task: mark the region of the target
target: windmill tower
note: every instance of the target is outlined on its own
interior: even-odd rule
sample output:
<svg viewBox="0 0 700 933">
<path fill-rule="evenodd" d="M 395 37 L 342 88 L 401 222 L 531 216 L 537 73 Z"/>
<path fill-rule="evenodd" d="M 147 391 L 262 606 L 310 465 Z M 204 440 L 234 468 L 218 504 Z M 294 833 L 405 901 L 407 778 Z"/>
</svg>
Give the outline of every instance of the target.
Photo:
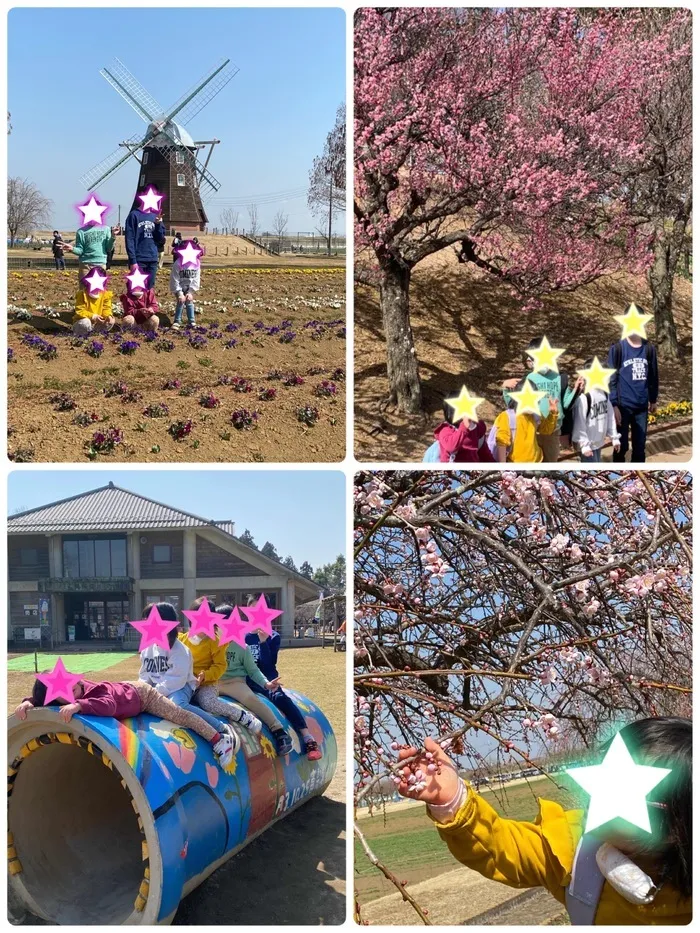
<svg viewBox="0 0 700 933">
<path fill-rule="evenodd" d="M 189 91 L 165 111 L 118 59 L 112 67 L 102 69 L 100 73 L 108 82 L 130 105 L 147 125 L 146 135 L 138 134 L 121 143 L 115 151 L 95 166 L 79 180 L 91 192 L 132 158 L 140 165 L 136 190 L 152 186 L 165 196 L 163 203 L 163 220 L 168 232 L 192 233 L 204 230 L 207 220 L 202 198 L 219 190 L 220 184 L 207 168 L 218 139 L 195 141 L 185 127 L 230 82 L 239 69 L 228 60 L 223 60 L 209 72 Z"/>
</svg>

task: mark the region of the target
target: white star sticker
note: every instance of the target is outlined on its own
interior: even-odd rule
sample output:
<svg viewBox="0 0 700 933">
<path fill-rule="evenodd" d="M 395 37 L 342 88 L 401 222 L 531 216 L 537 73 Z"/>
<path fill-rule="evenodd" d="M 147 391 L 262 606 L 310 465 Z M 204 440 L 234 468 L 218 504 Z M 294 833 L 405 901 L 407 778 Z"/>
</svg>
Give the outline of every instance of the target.
<svg viewBox="0 0 700 933">
<path fill-rule="evenodd" d="M 94 268 L 89 276 L 84 276 L 83 281 L 88 287 L 90 294 L 95 294 L 104 291 L 108 276 L 102 276 L 97 268 Z"/>
<path fill-rule="evenodd" d="M 646 796 L 670 773 L 671 769 L 635 764 L 620 733 L 613 740 L 601 765 L 569 769 L 565 772 L 589 794 L 590 798 L 585 828 L 588 832 L 616 818 L 621 818 L 647 832 L 651 832 Z"/>
<path fill-rule="evenodd" d="M 92 223 L 102 225 L 102 216 L 109 206 L 100 204 L 93 195 L 87 203 L 82 205 L 78 205 L 78 209 L 83 213 L 83 224 L 86 225 Z"/>
<path fill-rule="evenodd" d="M 164 196 L 159 194 L 151 185 L 145 195 L 140 195 L 138 196 L 142 203 L 142 210 L 145 212 L 153 212 L 157 213 L 160 209 L 160 203 L 163 199 Z"/>
<path fill-rule="evenodd" d="M 137 265 L 135 270 L 125 277 L 129 283 L 132 290 L 137 289 L 147 289 L 148 274 L 142 273 L 140 269 Z"/>
<path fill-rule="evenodd" d="M 177 250 L 181 263 L 184 268 L 197 268 L 199 265 L 199 261 L 202 251 L 202 250 L 190 241 L 187 241 L 187 244 L 184 248 Z"/>
</svg>

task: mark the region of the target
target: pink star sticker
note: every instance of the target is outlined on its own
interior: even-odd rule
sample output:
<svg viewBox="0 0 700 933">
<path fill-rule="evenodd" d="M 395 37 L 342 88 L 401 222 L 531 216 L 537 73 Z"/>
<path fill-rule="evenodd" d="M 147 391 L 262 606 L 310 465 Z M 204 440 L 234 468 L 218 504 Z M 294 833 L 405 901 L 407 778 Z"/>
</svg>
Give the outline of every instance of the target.
<svg viewBox="0 0 700 933">
<path fill-rule="evenodd" d="M 103 205 L 92 195 L 87 203 L 78 206 L 78 210 L 83 213 L 83 225 L 95 224 L 102 225 L 102 216 L 108 209 L 108 205 Z"/>
<path fill-rule="evenodd" d="M 230 643 L 232 640 L 242 647 L 246 647 L 245 635 L 251 631 L 250 625 L 242 620 L 239 611 L 238 607 L 235 606 L 230 616 L 222 621 L 219 626 L 220 630 L 218 641 L 221 646 Z"/>
<path fill-rule="evenodd" d="M 38 674 L 37 679 L 43 683 L 47 688 L 44 705 L 49 705 L 53 700 L 62 699 L 69 703 L 74 702 L 75 698 L 73 692 L 73 687 L 82 680 L 81 675 L 76 674 L 72 674 L 67 671 L 61 658 L 59 657 L 53 670 L 47 674 Z"/>
<path fill-rule="evenodd" d="M 95 295 L 105 290 L 105 284 L 108 280 L 108 276 L 100 274 L 99 269 L 94 268 L 89 276 L 84 276 L 82 280 L 87 287 L 91 295 Z"/>
<path fill-rule="evenodd" d="M 143 651 L 151 645 L 156 645 L 167 651 L 170 646 L 167 636 L 170 631 L 177 627 L 178 621 L 163 620 L 160 615 L 156 606 L 153 606 L 149 613 L 147 620 L 143 621 L 131 621 L 129 624 L 142 634 L 139 646 L 139 651 Z"/>
<path fill-rule="evenodd" d="M 138 199 L 142 202 L 142 211 L 147 212 L 153 212 L 158 213 L 160 209 L 160 204 L 164 197 L 165 196 L 160 194 L 151 185 L 145 194 L 146 195 L 138 195 Z"/>
<path fill-rule="evenodd" d="M 185 247 L 176 250 L 183 268 L 198 268 L 200 264 L 200 258 L 203 252 L 202 248 L 195 245 L 192 241 L 188 240 Z"/>
<path fill-rule="evenodd" d="M 282 611 L 269 608 L 267 605 L 264 594 L 261 595 L 257 603 L 254 607 L 242 608 L 248 620 L 251 631 L 260 629 L 271 636 L 273 631 L 271 621 L 284 613 Z"/>
<path fill-rule="evenodd" d="M 141 272 L 140 268 L 137 263 L 135 270 L 125 277 L 126 278 L 132 290 L 137 289 L 147 290 L 148 274 Z"/>
<path fill-rule="evenodd" d="M 220 624 L 224 616 L 220 614 L 211 611 L 208 601 L 204 600 L 196 611 L 183 611 L 183 615 L 190 621 L 189 635 L 192 636 L 202 634 L 207 635 L 210 639 L 215 639 L 216 635 L 214 628 L 215 624 Z"/>
</svg>

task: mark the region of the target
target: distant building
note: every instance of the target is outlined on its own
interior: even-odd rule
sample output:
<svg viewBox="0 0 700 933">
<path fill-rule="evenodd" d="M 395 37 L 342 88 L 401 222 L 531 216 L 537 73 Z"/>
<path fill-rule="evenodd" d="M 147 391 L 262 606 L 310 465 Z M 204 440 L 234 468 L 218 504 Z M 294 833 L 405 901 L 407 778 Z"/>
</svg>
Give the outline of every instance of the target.
<svg viewBox="0 0 700 933">
<path fill-rule="evenodd" d="M 183 610 L 198 596 L 210 595 L 219 603 L 245 606 L 263 592 L 269 606 L 283 610 L 275 623 L 284 640 L 293 638 L 296 605 L 319 597 L 320 588 L 304 577 L 240 542 L 234 535 L 234 522 L 206 520 L 109 484 L 104 487 L 8 517 L 8 639 L 11 646 L 21 648 L 77 643 L 86 646 L 138 647 L 138 632 L 124 623 L 141 618 L 142 607 L 150 602 L 166 601 Z"/>
</svg>

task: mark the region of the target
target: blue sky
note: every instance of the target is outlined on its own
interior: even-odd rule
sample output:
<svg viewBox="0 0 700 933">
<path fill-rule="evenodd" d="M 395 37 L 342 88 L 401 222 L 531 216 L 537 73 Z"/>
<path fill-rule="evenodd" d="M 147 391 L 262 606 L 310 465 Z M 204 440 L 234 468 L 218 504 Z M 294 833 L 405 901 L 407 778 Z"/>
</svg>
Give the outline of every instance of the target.
<svg viewBox="0 0 700 933">
<path fill-rule="evenodd" d="M 78 217 L 73 207 L 85 194 L 78 178 L 115 150 L 120 142 L 147 128 L 141 119 L 99 74 L 117 56 L 164 109 L 177 100 L 222 58 L 230 58 L 241 71 L 188 126 L 195 139 L 220 138 L 208 167 L 223 185 L 214 198 L 245 198 L 305 188 L 314 157 L 320 153 L 345 94 L 345 13 L 339 9 L 119 8 L 19 8 L 9 12 L 8 41 L 9 106 L 13 130 L 8 139 L 8 174 L 31 179 L 54 204 L 54 226 L 72 229 Z M 118 204 L 130 206 L 137 180 L 137 163 L 131 159 L 97 192 L 115 208 L 108 220 L 116 223 Z M 289 214 L 289 232 L 316 228 L 303 195 L 293 200 L 258 206 L 263 229 L 280 208 Z M 222 203 L 206 202 L 211 227 L 218 225 Z M 240 209 L 239 227 L 248 225 L 247 211 Z M 339 232 L 345 226 L 342 213 L 335 221 Z"/>
<path fill-rule="evenodd" d="M 337 471 L 210 471 L 198 469 L 183 471 L 133 470 L 85 471 L 33 470 L 10 472 L 8 483 L 8 513 L 23 511 L 106 485 L 110 480 L 120 487 L 210 520 L 234 520 L 237 535 L 249 528 L 259 548 L 269 539 L 283 558 L 291 554 L 298 567 L 307 559 L 314 568 L 333 561 L 341 553 L 345 554 L 345 514 L 344 475 Z"/>
</svg>

